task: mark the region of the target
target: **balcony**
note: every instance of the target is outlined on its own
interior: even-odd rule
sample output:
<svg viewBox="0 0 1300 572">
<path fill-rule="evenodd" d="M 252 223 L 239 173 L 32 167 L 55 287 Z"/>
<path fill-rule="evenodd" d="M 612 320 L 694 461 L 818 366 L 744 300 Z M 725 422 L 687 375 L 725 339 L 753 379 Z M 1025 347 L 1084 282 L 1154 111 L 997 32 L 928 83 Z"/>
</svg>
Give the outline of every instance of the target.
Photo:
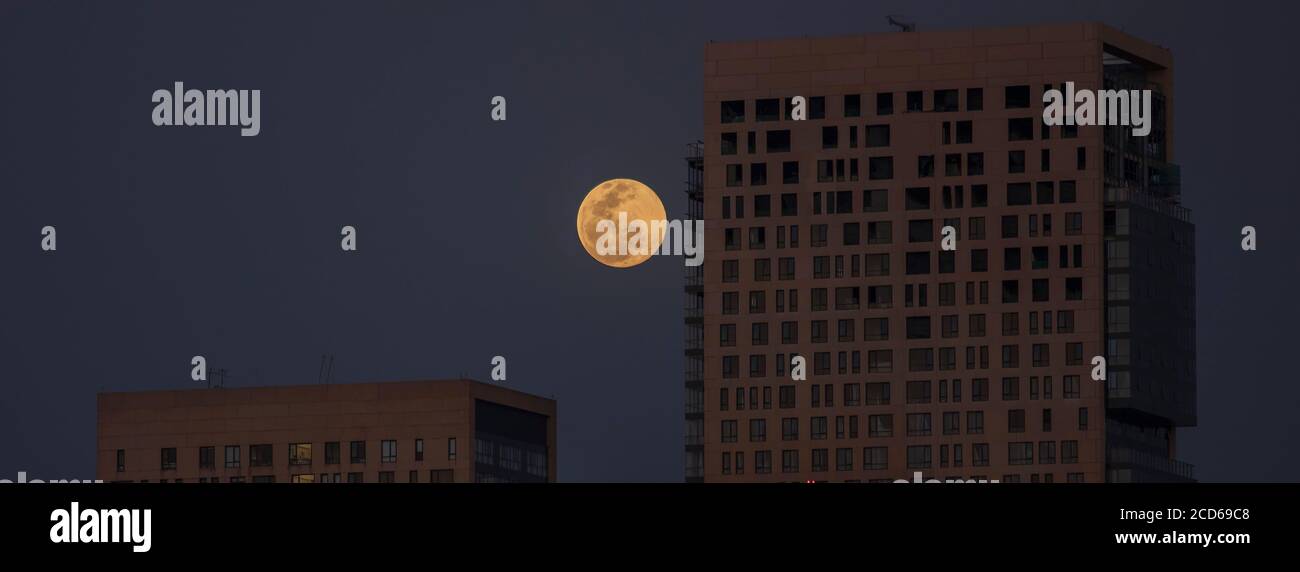
<svg viewBox="0 0 1300 572">
<path fill-rule="evenodd" d="M 1136 468 L 1167 475 L 1170 481 L 1195 481 L 1193 464 L 1155 454 L 1128 448 L 1109 448 L 1107 452 L 1107 458 L 1108 468 L 1115 469 L 1117 465 L 1126 465 L 1130 468 Z"/>
</svg>

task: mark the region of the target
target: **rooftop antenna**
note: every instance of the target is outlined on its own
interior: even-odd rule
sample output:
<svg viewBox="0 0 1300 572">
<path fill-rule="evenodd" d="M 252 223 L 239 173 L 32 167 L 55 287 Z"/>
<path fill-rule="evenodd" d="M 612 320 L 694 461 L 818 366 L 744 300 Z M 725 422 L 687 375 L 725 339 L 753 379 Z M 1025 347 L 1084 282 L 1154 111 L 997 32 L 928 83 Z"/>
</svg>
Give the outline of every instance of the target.
<svg viewBox="0 0 1300 572">
<path fill-rule="evenodd" d="M 905 22 L 897 19 L 897 15 L 891 15 L 887 15 L 887 21 L 889 25 L 897 27 L 902 32 L 916 32 L 916 27 L 915 23 Z"/>
<path fill-rule="evenodd" d="M 320 368 L 318 374 L 318 383 L 327 385 L 331 383 L 333 378 L 334 360 L 334 354 L 322 354 Z"/>
</svg>

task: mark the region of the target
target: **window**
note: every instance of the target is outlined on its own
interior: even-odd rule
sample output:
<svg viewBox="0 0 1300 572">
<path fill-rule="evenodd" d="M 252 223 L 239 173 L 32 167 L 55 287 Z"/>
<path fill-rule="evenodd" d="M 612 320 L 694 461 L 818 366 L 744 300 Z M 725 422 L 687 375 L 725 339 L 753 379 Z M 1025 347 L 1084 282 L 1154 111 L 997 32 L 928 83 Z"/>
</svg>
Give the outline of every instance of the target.
<svg viewBox="0 0 1300 572">
<path fill-rule="evenodd" d="M 1008 183 L 1006 189 L 1006 204 L 1009 206 L 1026 206 L 1031 204 L 1031 189 L 1029 183 Z"/>
<path fill-rule="evenodd" d="M 861 113 L 861 96 L 858 94 L 850 94 L 843 97 L 843 107 L 844 117 L 859 117 Z"/>
<path fill-rule="evenodd" d="M 893 112 L 893 93 L 878 93 L 876 99 L 876 115 L 891 115 Z"/>
<path fill-rule="evenodd" d="M 126 464 L 126 453 L 124 449 L 116 449 L 116 472 L 124 472 Z"/>
<path fill-rule="evenodd" d="M 1020 386 L 1018 377 L 1007 377 L 1002 379 L 1002 398 L 1004 401 L 1017 400 L 1020 398 Z M 1004 346 L 1004 348 L 1014 348 L 1018 346 Z"/>
<path fill-rule="evenodd" d="M 907 188 L 905 192 L 905 208 L 908 210 L 930 210 L 930 189 L 925 187 L 919 187 L 917 188 Z"/>
<path fill-rule="evenodd" d="M 392 463 L 397 461 L 397 444 L 396 440 L 381 440 L 381 463 Z"/>
<path fill-rule="evenodd" d="M 775 98 L 768 99 L 759 99 L 755 101 L 756 113 L 756 120 L 760 122 L 767 121 L 778 121 L 780 118 L 780 100 Z"/>
<path fill-rule="evenodd" d="M 966 109 L 968 111 L 981 111 L 983 107 L 983 88 L 967 88 Z"/>
<path fill-rule="evenodd" d="M 754 451 L 754 457 L 755 473 L 760 474 L 767 474 L 771 473 L 771 450 Z M 738 473 L 742 471 L 741 464 L 742 459 L 738 457 L 737 462 L 737 469 Z"/>
<path fill-rule="evenodd" d="M 378 482 L 383 483 L 394 483 L 394 471 L 380 471 L 378 474 Z"/>
<path fill-rule="evenodd" d="M 937 112 L 953 112 L 958 111 L 959 105 L 959 93 L 957 89 L 944 89 L 934 91 L 934 110 Z"/>
<path fill-rule="evenodd" d="M 1033 118 L 1008 118 L 1008 141 L 1025 141 L 1033 139 Z"/>
<path fill-rule="evenodd" d="M 743 123 L 745 120 L 745 100 L 721 101 L 721 122 L 725 124 L 730 123 Z"/>
<path fill-rule="evenodd" d="M 868 418 L 868 433 L 869 437 L 892 437 L 892 414 L 883 414 L 881 415 L 870 415 Z"/>
<path fill-rule="evenodd" d="M 890 389 L 889 382 L 871 382 L 865 384 L 866 388 L 866 405 L 888 405 L 890 402 Z"/>
<path fill-rule="evenodd" d="M 454 483 L 454 474 L 452 469 L 436 469 L 430 471 L 430 483 Z"/>
<path fill-rule="evenodd" d="M 782 163 L 782 178 L 783 184 L 797 184 L 799 181 L 799 165 L 798 161 L 787 161 Z"/>
<path fill-rule="evenodd" d="M 810 418 L 810 432 L 812 440 L 825 440 L 827 437 L 827 417 L 823 416 L 819 416 Z"/>
<path fill-rule="evenodd" d="M 161 448 L 161 470 L 175 470 L 177 467 L 177 453 L 176 448 Z"/>
<path fill-rule="evenodd" d="M 1015 86 L 1009 86 L 1005 87 L 1005 109 L 1030 108 L 1030 89 L 1028 85 L 1017 85 Z"/>
<path fill-rule="evenodd" d="M 930 382 L 927 380 L 923 381 L 907 381 L 907 404 L 927 404 L 931 402 L 932 395 Z"/>
<path fill-rule="evenodd" d="M 923 91 L 908 91 L 906 94 L 906 98 L 907 112 L 918 112 L 923 111 Z"/>
<path fill-rule="evenodd" d="M 871 180 L 887 180 L 893 178 L 893 158 L 889 156 L 884 157 L 870 157 L 868 160 L 868 168 L 869 172 L 868 177 Z"/>
<path fill-rule="evenodd" d="M 350 463 L 357 464 L 364 464 L 366 461 L 366 445 L 364 441 L 350 441 Z"/>
<path fill-rule="evenodd" d="M 241 448 L 237 445 L 229 446 L 225 446 L 224 455 L 224 468 L 241 468 Z"/>
<path fill-rule="evenodd" d="M 934 177 L 935 167 L 935 159 L 934 155 L 922 155 L 918 157 L 917 166 L 918 178 Z"/>
<path fill-rule="evenodd" d="M 291 443 L 289 446 L 289 457 L 288 461 L 290 465 L 312 465 L 312 443 Z"/>
<path fill-rule="evenodd" d="M 1078 399 L 1080 396 L 1080 378 L 1076 375 L 1067 375 L 1063 377 L 1063 397 L 1067 399 Z"/>
<path fill-rule="evenodd" d="M 1021 433 L 1025 432 L 1026 426 L 1026 421 L 1025 410 L 1021 409 L 1013 409 L 1008 411 L 1008 433 Z"/>
<path fill-rule="evenodd" d="M 931 446 L 927 445 L 920 446 L 907 446 L 907 464 L 908 468 L 930 468 L 932 463 L 931 452 Z"/>
<path fill-rule="evenodd" d="M 766 420 L 760 418 L 750 419 L 749 434 L 749 442 L 762 442 L 766 440 Z"/>
<path fill-rule="evenodd" d="M 1012 442 L 1008 444 L 1008 463 L 1011 465 L 1023 465 L 1032 464 L 1033 460 L 1033 442 Z"/>
<path fill-rule="evenodd" d="M 928 436 L 932 435 L 931 417 L 929 413 L 909 413 L 907 416 L 907 436 Z"/>
<path fill-rule="evenodd" d="M 1061 464 L 1073 464 L 1078 462 L 1078 441 L 1074 440 L 1061 441 Z"/>
<path fill-rule="evenodd" d="M 743 182 L 742 177 L 742 171 L 743 165 L 739 164 L 730 164 L 726 166 L 726 186 L 731 187 L 735 187 L 742 186 Z"/>
<path fill-rule="evenodd" d="M 884 212 L 888 210 L 888 200 L 887 190 L 864 190 L 862 194 L 863 198 L 863 212 Z M 888 237 L 888 226 L 883 233 Z"/>
<path fill-rule="evenodd" d="M 809 98 L 808 102 L 809 110 L 808 119 L 825 119 L 825 96 L 814 96 Z"/>
<path fill-rule="evenodd" d="M 269 467 L 273 465 L 272 449 L 272 445 L 268 444 L 262 444 L 258 445 L 250 445 L 250 467 Z"/>
<path fill-rule="evenodd" d="M 215 447 L 211 446 L 199 447 L 199 469 L 215 469 Z M 119 466 L 124 465 L 124 458 L 119 462 Z"/>
<path fill-rule="evenodd" d="M 1083 300 L 1083 285 L 1081 277 L 1066 277 L 1066 300 Z"/>
<path fill-rule="evenodd" d="M 364 481 L 363 473 L 359 472 L 351 472 L 347 474 L 347 483 L 363 483 Z"/>
<path fill-rule="evenodd" d="M 722 133 L 721 138 L 720 153 L 723 155 L 735 155 L 738 151 L 738 134 L 734 132 L 729 132 L 727 133 Z"/>
<path fill-rule="evenodd" d="M 822 149 L 836 149 L 838 146 L 839 137 L 838 136 L 838 128 L 835 126 L 823 126 L 822 131 Z"/>
<path fill-rule="evenodd" d="M 967 434 L 983 434 L 984 430 L 984 415 L 983 411 L 967 411 Z"/>
<path fill-rule="evenodd" d="M 790 130 L 770 130 L 766 132 L 766 153 L 790 152 L 791 148 Z"/>
<path fill-rule="evenodd" d="M 325 442 L 325 465 L 335 465 L 340 463 L 340 442 Z"/>
<path fill-rule="evenodd" d="M 886 447 L 865 447 L 863 450 L 863 457 L 862 468 L 865 470 L 879 470 L 888 468 L 888 456 Z"/>
<path fill-rule="evenodd" d="M 869 148 L 876 147 L 888 147 L 890 144 L 890 126 L 887 124 L 879 125 L 866 125 L 866 141 L 865 146 Z"/>
</svg>

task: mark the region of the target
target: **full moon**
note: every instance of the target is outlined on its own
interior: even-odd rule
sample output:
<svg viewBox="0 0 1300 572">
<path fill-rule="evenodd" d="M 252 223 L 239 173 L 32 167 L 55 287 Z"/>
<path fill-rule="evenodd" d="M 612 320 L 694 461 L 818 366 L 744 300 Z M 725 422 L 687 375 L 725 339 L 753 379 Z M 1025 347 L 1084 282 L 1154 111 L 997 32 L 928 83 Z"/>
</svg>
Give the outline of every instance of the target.
<svg viewBox="0 0 1300 572">
<path fill-rule="evenodd" d="M 653 190 L 639 181 L 628 179 L 613 179 L 601 183 L 589 191 L 579 208 L 577 216 L 577 234 L 585 250 L 596 260 L 608 266 L 619 268 L 626 268 L 638 265 L 648 259 L 652 254 L 598 254 L 596 243 L 601 234 L 597 229 L 597 223 L 602 220 L 618 221 L 620 212 L 626 213 L 626 220 L 661 221 L 667 218 L 662 202 Z M 654 237 L 647 252 L 654 253 L 659 247 L 663 237 Z"/>
</svg>

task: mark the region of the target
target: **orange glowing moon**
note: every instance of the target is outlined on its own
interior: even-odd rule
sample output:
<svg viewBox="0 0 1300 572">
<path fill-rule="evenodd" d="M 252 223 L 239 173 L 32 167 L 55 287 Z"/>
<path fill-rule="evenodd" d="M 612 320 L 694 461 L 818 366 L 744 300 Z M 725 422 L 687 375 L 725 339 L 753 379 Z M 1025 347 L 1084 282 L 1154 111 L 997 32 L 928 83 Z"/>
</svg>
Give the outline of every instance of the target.
<svg viewBox="0 0 1300 572">
<path fill-rule="evenodd" d="M 584 248 L 591 257 L 605 265 L 617 268 L 628 268 L 646 261 L 659 247 L 663 237 L 647 237 L 649 248 L 646 254 L 619 253 L 600 254 L 597 250 L 597 240 L 604 234 L 596 229 L 600 220 L 611 220 L 617 226 L 620 213 L 626 213 L 626 220 L 630 222 L 638 219 L 646 222 L 666 220 L 666 212 L 660 199 L 652 189 L 639 181 L 628 179 L 612 179 L 601 183 L 589 191 L 580 206 L 577 215 L 577 234 Z"/>
</svg>

